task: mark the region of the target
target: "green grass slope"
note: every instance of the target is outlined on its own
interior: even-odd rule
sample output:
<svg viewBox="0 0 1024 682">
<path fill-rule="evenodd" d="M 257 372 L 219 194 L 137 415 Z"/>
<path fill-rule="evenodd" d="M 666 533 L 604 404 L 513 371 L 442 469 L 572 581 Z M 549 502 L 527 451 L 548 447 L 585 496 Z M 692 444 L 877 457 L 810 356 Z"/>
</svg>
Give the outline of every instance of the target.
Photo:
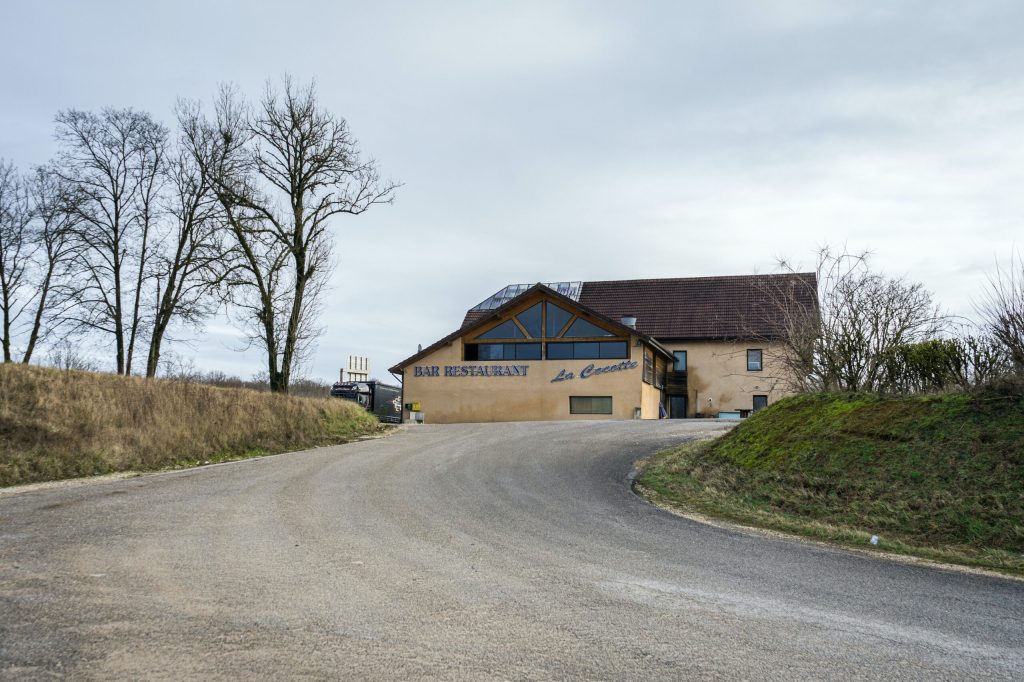
<svg viewBox="0 0 1024 682">
<path fill-rule="evenodd" d="M 656 501 L 734 520 L 864 546 L 873 533 L 879 536 L 881 548 L 922 556 L 1013 571 L 1024 571 L 1024 401 L 1017 397 L 956 395 L 885 399 L 873 396 L 811 395 L 786 399 L 758 413 L 718 440 L 683 446 L 650 459 L 638 484 Z"/>
<path fill-rule="evenodd" d="M 0 365 L 0 486 L 130 470 L 148 470 L 282 452 L 344 442 L 380 430 L 377 420 L 354 403 L 328 398 L 317 399 L 292 397 L 247 390 L 9 364 Z"/>
</svg>

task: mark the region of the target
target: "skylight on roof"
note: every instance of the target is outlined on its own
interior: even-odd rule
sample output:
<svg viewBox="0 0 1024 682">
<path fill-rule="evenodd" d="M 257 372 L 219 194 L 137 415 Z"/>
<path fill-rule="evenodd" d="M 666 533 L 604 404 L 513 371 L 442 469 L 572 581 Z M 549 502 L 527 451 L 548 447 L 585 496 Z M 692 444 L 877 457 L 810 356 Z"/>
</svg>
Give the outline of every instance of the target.
<svg viewBox="0 0 1024 682">
<path fill-rule="evenodd" d="M 498 308 L 524 293 L 534 285 L 530 284 L 510 284 L 469 310 L 475 312 L 493 310 Z M 575 301 L 579 300 L 582 288 L 582 282 L 578 281 L 571 282 L 556 282 L 544 283 L 544 285 L 563 295 L 568 297 Z"/>
</svg>

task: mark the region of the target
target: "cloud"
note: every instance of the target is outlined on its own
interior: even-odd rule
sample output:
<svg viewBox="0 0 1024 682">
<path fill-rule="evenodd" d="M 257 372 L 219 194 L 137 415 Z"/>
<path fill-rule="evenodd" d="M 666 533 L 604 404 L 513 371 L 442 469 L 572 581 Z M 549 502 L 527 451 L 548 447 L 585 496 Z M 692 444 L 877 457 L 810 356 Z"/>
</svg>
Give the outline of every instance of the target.
<svg viewBox="0 0 1024 682">
<path fill-rule="evenodd" d="M 41 162 L 51 154 L 50 119 L 60 107 L 134 104 L 167 120 L 176 95 L 209 99 L 218 81 L 233 80 L 254 96 L 265 79 L 289 70 L 299 79 L 316 77 L 324 106 L 346 116 L 365 150 L 378 158 L 385 174 L 405 183 L 394 205 L 335 222 L 339 263 L 321 320 L 327 331 L 308 371 L 330 379 L 348 354 L 368 354 L 379 371 L 456 328 L 467 308 L 510 282 L 726 274 L 772 270 L 776 255 L 809 261 L 813 248 L 826 241 L 873 249 L 880 268 L 923 281 L 954 311 L 967 312 L 993 258 L 1020 244 L 1024 166 L 1019 140 L 1024 139 L 1024 46 L 1019 39 L 1024 7 L 1011 1 L 875 3 L 745 0 L 721 3 L 371 3 L 305 3 L 301 39 L 284 30 L 274 4 L 177 4 L 124 12 L 109 6 L 48 3 L 46 10 L 26 3 L 0 31 L 5 60 L 22 64 L 0 75 L 0 91 L 6 93 L 0 152 L 24 165 Z M 197 365 L 250 375 L 263 367 L 259 352 L 233 353 L 233 331 L 218 320 L 197 350 Z"/>
</svg>

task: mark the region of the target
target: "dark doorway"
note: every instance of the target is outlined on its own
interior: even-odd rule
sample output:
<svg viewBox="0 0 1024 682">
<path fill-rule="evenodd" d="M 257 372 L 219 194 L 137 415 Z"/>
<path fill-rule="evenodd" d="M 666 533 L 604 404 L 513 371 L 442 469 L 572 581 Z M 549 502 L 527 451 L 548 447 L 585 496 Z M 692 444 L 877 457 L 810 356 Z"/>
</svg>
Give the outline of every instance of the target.
<svg viewBox="0 0 1024 682">
<path fill-rule="evenodd" d="M 687 414 L 687 396 L 683 395 L 671 395 L 669 398 L 669 417 L 675 419 L 682 418 L 686 418 Z"/>
</svg>

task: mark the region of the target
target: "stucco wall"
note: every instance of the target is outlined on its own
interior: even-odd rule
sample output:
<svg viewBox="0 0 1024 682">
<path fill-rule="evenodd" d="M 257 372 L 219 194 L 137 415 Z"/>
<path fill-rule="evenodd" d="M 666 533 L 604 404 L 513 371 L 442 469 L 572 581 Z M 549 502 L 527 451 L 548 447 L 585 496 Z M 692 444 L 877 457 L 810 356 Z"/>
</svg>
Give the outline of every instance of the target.
<svg viewBox="0 0 1024 682">
<path fill-rule="evenodd" d="M 659 408 L 662 398 L 662 391 L 647 383 L 642 383 L 641 390 L 641 402 L 643 419 L 655 419 L 659 418 Z"/>
<path fill-rule="evenodd" d="M 631 361 L 636 363 L 635 367 L 580 378 L 580 372 L 590 364 L 600 367 L 619 365 L 623 360 L 568 360 L 462 361 L 462 340 L 457 340 L 404 368 L 404 403 L 419 402 L 427 423 L 443 423 L 490 421 L 519 421 L 569 419 L 633 419 L 636 408 L 642 408 L 641 418 L 654 419 L 658 417 L 656 390 L 642 382 L 643 360 L 642 349 L 630 342 Z M 613 415 L 570 415 L 569 396 L 613 396 Z M 445 367 L 502 366 L 527 366 L 525 376 L 445 376 Z M 438 368 L 437 376 L 416 376 L 415 367 Z M 574 379 L 552 382 L 562 369 L 574 374 Z"/>
<path fill-rule="evenodd" d="M 693 416 L 698 412 L 705 414 L 716 414 L 721 411 L 752 409 L 753 395 L 767 395 L 770 404 L 790 394 L 786 389 L 783 373 L 784 369 L 777 360 L 780 346 L 758 342 L 695 341 L 682 343 L 662 343 L 669 350 L 687 350 L 688 416 Z M 763 349 L 763 370 L 758 372 L 747 372 L 746 350 L 757 348 Z"/>
</svg>

